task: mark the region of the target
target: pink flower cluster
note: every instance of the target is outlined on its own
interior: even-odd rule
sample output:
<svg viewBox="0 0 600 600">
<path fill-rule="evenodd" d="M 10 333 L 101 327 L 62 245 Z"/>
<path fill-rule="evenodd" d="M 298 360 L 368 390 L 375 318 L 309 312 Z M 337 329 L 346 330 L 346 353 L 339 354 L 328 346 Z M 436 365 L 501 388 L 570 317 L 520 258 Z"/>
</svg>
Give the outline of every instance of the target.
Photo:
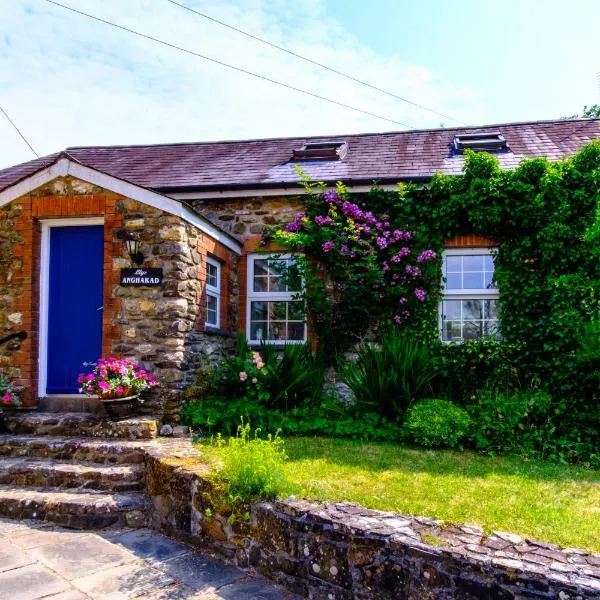
<svg viewBox="0 0 600 600">
<path fill-rule="evenodd" d="M 158 385 L 155 376 L 149 373 L 139 365 L 128 359 L 118 359 L 113 357 L 99 359 L 91 373 L 81 373 L 77 380 L 81 387 L 80 391 L 88 395 L 115 398 L 135 395 L 151 387 Z"/>
</svg>

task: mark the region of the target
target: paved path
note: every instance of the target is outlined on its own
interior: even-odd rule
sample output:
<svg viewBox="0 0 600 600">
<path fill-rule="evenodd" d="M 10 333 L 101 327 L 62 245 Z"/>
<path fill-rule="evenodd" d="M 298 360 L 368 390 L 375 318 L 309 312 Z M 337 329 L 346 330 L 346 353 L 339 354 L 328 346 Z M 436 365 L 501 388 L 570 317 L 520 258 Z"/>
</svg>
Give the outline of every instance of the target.
<svg viewBox="0 0 600 600">
<path fill-rule="evenodd" d="M 129 598 L 144 600 L 297 600 L 297 598 L 260 578 L 249 576 L 242 571 L 215 559 L 196 553 L 186 546 L 146 529 L 91 532 L 69 530 L 41 523 L 21 522 L 0 519 L 0 600 L 86 600 L 119 600 Z"/>
</svg>

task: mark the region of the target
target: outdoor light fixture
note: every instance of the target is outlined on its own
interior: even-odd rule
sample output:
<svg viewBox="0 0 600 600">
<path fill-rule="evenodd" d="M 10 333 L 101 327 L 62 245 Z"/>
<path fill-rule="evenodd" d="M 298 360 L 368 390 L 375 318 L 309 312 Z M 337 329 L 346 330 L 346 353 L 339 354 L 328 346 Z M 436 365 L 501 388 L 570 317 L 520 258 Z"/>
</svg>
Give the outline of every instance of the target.
<svg viewBox="0 0 600 600">
<path fill-rule="evenodd" d="M 140 249 L 140 241 L 133 236 L 134 235 L 130 235 L 125 238 L 124 243 L 126 249 L 132 262 L 137 265 L 141 265 L 144 261 L 144 256 Z"/>
</svg>

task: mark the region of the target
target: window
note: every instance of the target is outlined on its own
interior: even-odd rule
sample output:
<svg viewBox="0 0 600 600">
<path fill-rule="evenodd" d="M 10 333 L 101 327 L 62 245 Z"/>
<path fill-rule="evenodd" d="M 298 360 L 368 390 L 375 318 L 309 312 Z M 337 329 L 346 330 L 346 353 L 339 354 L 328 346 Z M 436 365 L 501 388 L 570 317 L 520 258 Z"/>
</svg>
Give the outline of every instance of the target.
<svg viewBox="0 0 600 600">
<path fill-rule="evenodd" d="M 343 140 L 328 140 L 317 142 L 311 142 L 304 144 L 302 148 L 293 150 L 292 161 L 319 160 L 340 160 L 344 158 L 347 150 L 347 143 Z"/>
<path fill-rule="evenodd" d="M 499 337 L 498 323 L 499 293 L 494 281 L 494 260 L 491 251 L 487 249 L 455 249 L 444 252 L 443 269 L 443 299 L 440 306 L 440 325 L 442 341 L 459 341 L 478 338 L 486 336 Z"/>
<path fill-rule="evenodd" d="M 220 327 L 220 291 L 221 265 L 215 260 L 211 258 L 207 258 L 206 271 L 206 313 L 205 324 L 209 327 Z"/>
<path fill-rule="evenodd" d="M 498 132 L 485 132 L 481 133 L 476 133 L 456 135 L 453 141 L 454 152 L 461 155 L 465 149 L 470 149 L 476 152 L 501 152 L 509 150 L 506 140 L 502 134 Z"/>
<path fill-rule="evenodd" d="M 277 344 L 306 342 L 306 329 L 304 303 L 296 298 L 301 289 L 302 283 L 299 275 L 294 267 L 295 261 L 292 256 L 268 255 L 250 255 L 248 259 L 248 286 L 247 329 L 248 340 L 255 343 L 263 340 Z"/>
</svg>

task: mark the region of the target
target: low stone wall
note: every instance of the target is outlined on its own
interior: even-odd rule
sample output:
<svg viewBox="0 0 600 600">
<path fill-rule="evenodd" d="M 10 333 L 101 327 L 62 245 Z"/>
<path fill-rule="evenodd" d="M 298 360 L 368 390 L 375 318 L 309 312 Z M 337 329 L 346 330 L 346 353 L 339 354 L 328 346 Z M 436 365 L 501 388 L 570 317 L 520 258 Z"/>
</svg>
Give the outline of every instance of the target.
<svg viewBox="0 0 600 600">
<path fill-rule="evenodd" d="M 153 504 L 152 525 L 162 531 L 208 551 L 220 554 L 238 566 L 258 571 L 294 591 L 315 600 L 387 599 L 434 600 L 529 599 L 584 600 L 600 598 L 600 556 L 576 549 L 561 549 L 555 545 L 522 538 L 513 534 L 497 532 L 489 536 L 475 526 L 447 526 L 430 519 L 369 510 L 347 503 L 326 504 L 294 500 L 257 503 L 249 508 L 250 520 L 232 519 L 229 515 L 208 513 L 212 488 L 206 477 L 207 468 L 189 446 L 176 443 L 151 451 L 148 460 L 148 488 Z"/>
</svg>

